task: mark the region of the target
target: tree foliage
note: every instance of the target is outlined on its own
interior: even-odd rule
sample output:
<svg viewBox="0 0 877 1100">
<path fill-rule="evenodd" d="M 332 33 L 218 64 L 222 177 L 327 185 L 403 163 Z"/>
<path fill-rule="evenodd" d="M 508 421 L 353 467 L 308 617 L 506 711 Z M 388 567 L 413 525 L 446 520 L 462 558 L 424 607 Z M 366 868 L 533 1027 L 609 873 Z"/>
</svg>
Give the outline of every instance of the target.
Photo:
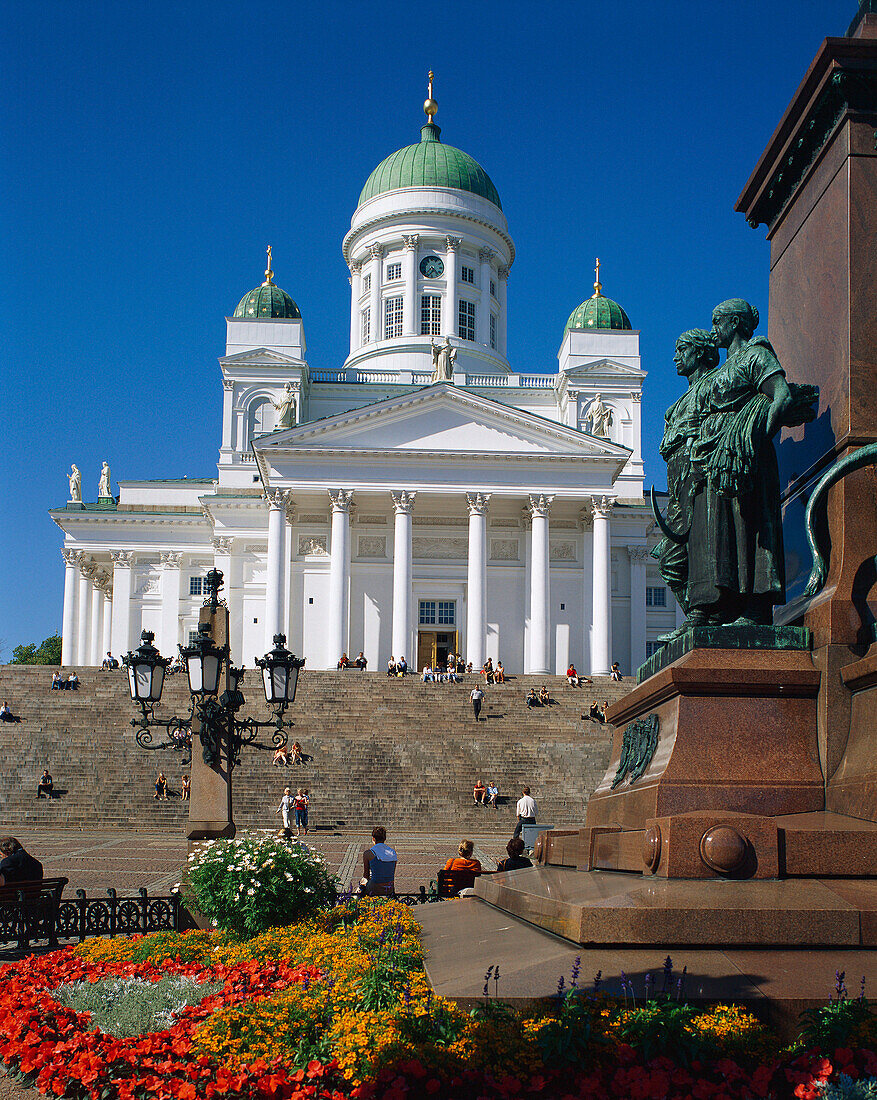
<svg viewBox="0 0 877 1100">
<path fill-rule="evenodd" d="M 34 643 L 16 646 L 13 650 L 11 664 L 36 665 L 61 665 L 61 658 L 62 638 L 58 633 L 45 639 L 38 645 Z"/>
</svg>

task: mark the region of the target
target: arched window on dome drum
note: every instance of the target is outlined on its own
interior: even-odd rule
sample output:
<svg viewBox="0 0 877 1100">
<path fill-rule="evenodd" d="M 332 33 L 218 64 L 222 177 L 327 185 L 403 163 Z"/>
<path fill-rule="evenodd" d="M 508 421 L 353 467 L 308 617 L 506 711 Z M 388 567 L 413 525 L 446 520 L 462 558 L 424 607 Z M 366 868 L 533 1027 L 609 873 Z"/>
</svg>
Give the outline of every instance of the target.
<svg viewBox="0 0 877 1100">
<path fill-rule="evenodd" d="M 247 420 L 248 430 L 246 444 L 247 448 L 252 440 L 259 435 L 273 431 L 275 427 L 275 410 L 269 400 L 264 398 L 255 400 L 250 408 Z"/>
</svg>

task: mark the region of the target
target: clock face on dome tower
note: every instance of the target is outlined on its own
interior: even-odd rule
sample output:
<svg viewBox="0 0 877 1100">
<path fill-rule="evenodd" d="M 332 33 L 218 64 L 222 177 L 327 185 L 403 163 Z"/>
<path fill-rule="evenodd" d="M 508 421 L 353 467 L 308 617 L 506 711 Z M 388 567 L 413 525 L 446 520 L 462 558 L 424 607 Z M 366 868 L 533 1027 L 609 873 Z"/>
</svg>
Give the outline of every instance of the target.
<svg viewBox="0 0 877 1100">
<path fill-rule="evenodd" d="M 442 261 L 438 256 L 431 255 L 424 258 L 420 263 L 420 271 L 425 278 L 434 279 L 440 278 L 443 274 L 444 266 Z"/>
</svg>

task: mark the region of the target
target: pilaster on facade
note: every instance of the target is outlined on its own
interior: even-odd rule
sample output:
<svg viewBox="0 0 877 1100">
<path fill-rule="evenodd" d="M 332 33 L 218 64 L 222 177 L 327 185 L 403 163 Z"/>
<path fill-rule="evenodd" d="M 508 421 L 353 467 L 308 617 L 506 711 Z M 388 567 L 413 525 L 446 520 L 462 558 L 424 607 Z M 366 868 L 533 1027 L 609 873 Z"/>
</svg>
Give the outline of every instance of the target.
<svg viewBox="0 0 877 1100">
<path fill-rule="evenodd" d="M 381 337 L 381 321 L 382 260 L 384 253 L 384 246 L 379 243 L 373 243 L 368 247 L 371 259 L 370 272 L 370 331 L 369 342 L 377 342 Z"/>
<path fill-rule="evenodd" d="M 225 556 L 231 554 L 234 541 L 233 537 L 218 536 L 214 535 L 211 540 L 215 555 L 221 555 Z"/>
<path fill-rule="evenodd" d="M 456 336 L 458 305 L 458 252 L 462 242 L 462 238 L 448 235 L 445 239 L 446 246 L 445 267 L 445 306 L 442 318 L 442 335 Z"/>
<path fill-rule="evenodd" d="M 419 331 L 417 320 L 417 251 L 420 237 L 417 233 L 403 235 L 404 252 L 402 261 L 403 289 L 403 335 L 408 336 L 416 335 Z"/>
</svg>

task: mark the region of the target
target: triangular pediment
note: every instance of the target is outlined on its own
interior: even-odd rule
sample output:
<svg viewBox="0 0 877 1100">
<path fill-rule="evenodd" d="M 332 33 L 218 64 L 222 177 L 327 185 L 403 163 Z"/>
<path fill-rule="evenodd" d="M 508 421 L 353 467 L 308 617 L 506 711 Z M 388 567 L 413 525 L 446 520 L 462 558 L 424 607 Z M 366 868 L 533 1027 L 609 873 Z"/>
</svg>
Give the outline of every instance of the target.
<svg viewBox="0 0 877 1100">
<path fill-rule="evenodd" d="M 254 449 L 268 456 L 279 451 L 326 450 L 359 452 L 434 453 L 482 455 L 563 456 L 626 459 L 630 451 L 608 441 L 595 439 L 578 430 L 446 384 L 440 384 L 264 437 L 254 441 Z"/>
<path fill-rule="evenodd" d="M 304 366 L 303 361 L 294 357 L 266 348 L 260 348 L 234 354 L 228 356 L 220 357 L 219 362 L 224 367 L 237 367 L 246 366 L 253 367 Z"/>
<path fill-rule="evenodd" d="M 646 377 L 646 372 L 626 364 L 608 358 L 604 358 L 568 369 L 563 372 L 567 380 L 601 377 L 624 379 L 642 379 Z"/>
</svg>

